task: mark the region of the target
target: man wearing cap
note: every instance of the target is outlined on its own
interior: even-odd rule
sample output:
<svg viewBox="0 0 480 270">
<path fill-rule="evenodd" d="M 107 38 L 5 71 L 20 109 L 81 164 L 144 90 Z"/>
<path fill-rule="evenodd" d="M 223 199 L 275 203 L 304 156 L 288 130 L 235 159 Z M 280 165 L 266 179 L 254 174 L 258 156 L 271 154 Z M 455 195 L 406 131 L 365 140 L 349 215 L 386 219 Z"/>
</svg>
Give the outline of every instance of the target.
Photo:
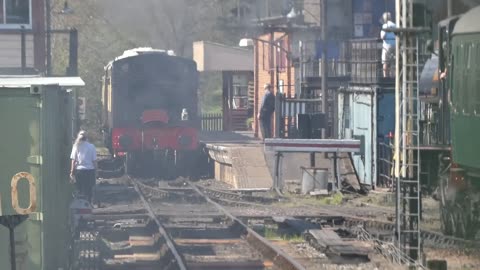
<svg viewBox="0 0 480 270">
<path fill-rule="evenodd" d="M 96 178 L 96 170 L 97 166 L 96 161 L 97 161 L 96 150 L 94 145 L 88 142 L 86 132 L 82 130 L 78 134 L 77 138 L 73 146 L 70 158 L 71 158 L 71 167 L 70 176 L 73 180 L 75 175 L 75 183 L 76 187 L 81 194 L 91 203 L 92 201 L 92 197 L 93 187 L 95 186 Z"/>
<path fill-rule="evenodd" d="M 261 125 L 261 131 L 264 139 L 267 138 L 271 138 L 271 120 L 275 107 L 275 97 L 271 89 L 271 85 L 267 83 L 267 84 L 264 85 L 265 93 L 261 104 L 260 111 L 257 116 L 260 121 Z"/>
</svg>

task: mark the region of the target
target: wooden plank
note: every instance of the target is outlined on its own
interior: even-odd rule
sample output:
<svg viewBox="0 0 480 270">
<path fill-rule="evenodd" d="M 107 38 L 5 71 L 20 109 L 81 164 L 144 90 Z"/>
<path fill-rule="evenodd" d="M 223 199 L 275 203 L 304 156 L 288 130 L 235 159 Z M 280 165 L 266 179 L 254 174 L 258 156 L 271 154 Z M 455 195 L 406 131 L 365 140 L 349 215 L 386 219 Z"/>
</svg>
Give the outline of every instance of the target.
<svg viewBox="0 0 480 270">
<path fill-rule="evenodd" d="M 361 257 L 363 258 L 368 257 L 368 250 L 363 248 L 353 246 L 349 243 L 345 242 L 335 231 L 327 229 L 311 229 L 313 230 L 308 230 L 308 234 L 316 241 L 317 246 L 321 248 L 325 252 L 329 255 L 333 255 L 345 257 Z"/>
</svg>

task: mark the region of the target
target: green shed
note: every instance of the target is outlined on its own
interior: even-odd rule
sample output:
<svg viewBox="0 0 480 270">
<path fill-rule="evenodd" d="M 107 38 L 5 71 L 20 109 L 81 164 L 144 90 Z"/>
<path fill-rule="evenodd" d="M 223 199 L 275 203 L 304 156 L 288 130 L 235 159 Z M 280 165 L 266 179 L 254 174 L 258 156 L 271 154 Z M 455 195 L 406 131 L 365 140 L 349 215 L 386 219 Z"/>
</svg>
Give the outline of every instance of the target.
<svg viewBox="0 0 480 270">
<path fill-rule="evenodd" d="M 84 82 L 78 77 L 8 77 L 0 77 L 0 154 L 0 220 L 3 226 L 0 226 L 0 269 L 11 269 L 10 238 L 9 230 L 5 225 L 15 215 L 24 215 L 26 220 L 14 228 L 16 270 L 50 270 L 67 269 L 69 247 L 71 239 L 69 224 L 69 204 L 72 196 L 71 186 L 68 180 L 69 160 L 69 153 L 72 141 L 74 110 L 74 87 L 84 86 Z"/>
</svg>

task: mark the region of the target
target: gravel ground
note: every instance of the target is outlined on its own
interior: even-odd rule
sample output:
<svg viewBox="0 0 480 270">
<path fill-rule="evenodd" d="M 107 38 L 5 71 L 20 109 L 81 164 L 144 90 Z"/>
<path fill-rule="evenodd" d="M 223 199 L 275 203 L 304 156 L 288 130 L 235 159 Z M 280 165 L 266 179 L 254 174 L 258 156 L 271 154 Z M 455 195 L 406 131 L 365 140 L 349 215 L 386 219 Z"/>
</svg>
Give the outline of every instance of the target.
<svg viewBox="0 0 480 270">
<path fill-rule="evenodd" d="M 336 198 L 329 198 L 321 197 L 317 198 L 310 196 L 302 196 L 295 194 L 286 194 L 288 200 L 274 204 L 254 207 L 225 207 L 235 215 L 260 215 L 281 216 L 335 214 L 345 213 L 349 215 L 388 221 L 393 223 L 395 216 L 395 207 L 393 194 L 385 189 L 379 189 L 370 192 L 367 196 L 352 194 L 343 194 L 340 199 Z M 425 252 L 428 260 L 440 259 L 448 261 L 448 269 L 462 270 L 467 269 L 480 269 L 480 253 L 467 253 L 463 250 L 457 251 L 437 249 L 426 249 Z M 423 220 L 421 224 L 422 229 L 441 232 L 439 214 L 439 203 L 431 198 L 423 198 L 422 205 Z M 372 262 L 364 265 L 333 265 L 326 263 L 320 263 L 314 268 L 307 268 L 311 269 L 407 269 L 402 267 L 392 265 L 385 261 L 379 254 L 372 256 Z M 226 183 L 214 180 L 203 180 L 198 183 L 211 188 L 228 190 L 233 188 Z M 314 252 L 309 255 L 310 249 L 304 244 L 297 247 L 299 250 L 303 250 L 306 256 L 321 256 Z M 260 192 L 255 195 L 261 195 Z"/>
</svg>

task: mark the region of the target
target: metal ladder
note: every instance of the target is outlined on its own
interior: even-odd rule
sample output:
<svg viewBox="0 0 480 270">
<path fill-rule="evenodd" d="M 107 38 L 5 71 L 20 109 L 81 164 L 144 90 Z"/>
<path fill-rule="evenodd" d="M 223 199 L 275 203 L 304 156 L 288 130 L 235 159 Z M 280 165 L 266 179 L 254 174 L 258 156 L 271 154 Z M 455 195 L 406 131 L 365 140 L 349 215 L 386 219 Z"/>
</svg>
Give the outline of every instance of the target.
<svg viewBox="0 0 480 270">
<path fill-rule="evenodd" d="M 420 53 L 419 38 L 419 33 L 413 30 L 413 0 L 397 0 L 397 26 L 400 30 L 397 34 L 398 49 L 397 56 L 396 81 L 397 131 L 396 147 L 395 151 L 397 164 L 396 171 L 396 245 L 402 252 L 421 265 L 422 257 L 422 243 L 420 231 L 421 208 L 420 161 L 420 108 L 419 91 L 418 87 L 421 70 L 424 60 Z"/>
</svg>

